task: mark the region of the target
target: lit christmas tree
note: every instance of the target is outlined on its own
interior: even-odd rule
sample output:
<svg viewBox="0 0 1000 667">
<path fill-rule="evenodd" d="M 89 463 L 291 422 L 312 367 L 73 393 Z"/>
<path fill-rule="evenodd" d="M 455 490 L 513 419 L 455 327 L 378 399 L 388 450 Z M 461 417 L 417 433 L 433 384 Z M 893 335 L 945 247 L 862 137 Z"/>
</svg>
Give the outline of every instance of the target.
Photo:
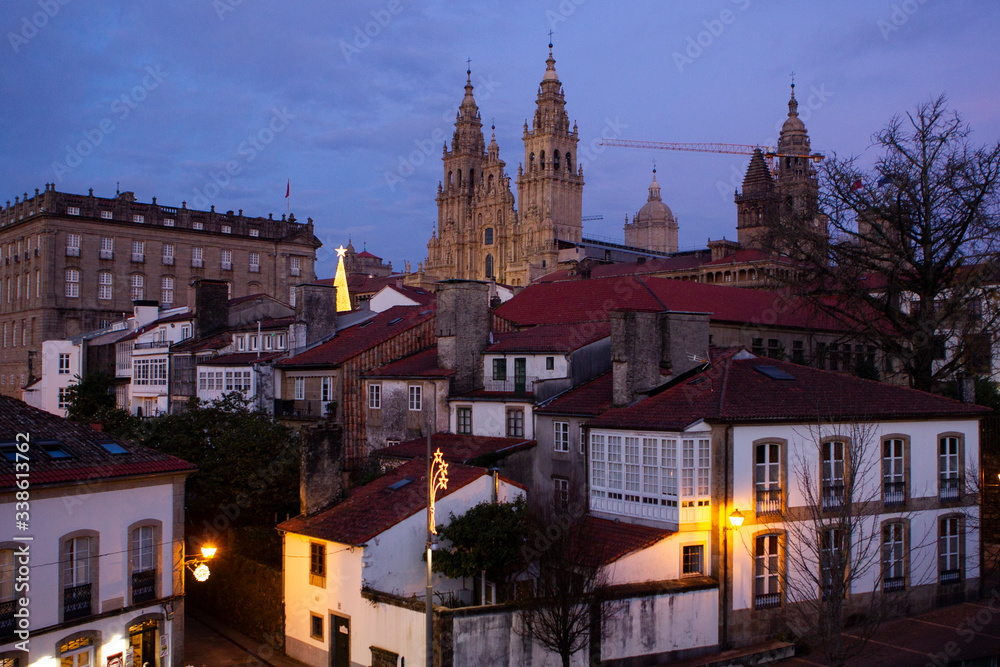
<svg viewBox="0 0 1000 667">
<path fill-rule="evenodd" d="M 335 280 L 334 284 L 336 289 L 337 311 L 342 312 L 352 310 L 344 263 L 344 257 L 346 250 L 342 245 L 336 249 L 338 256 L 338 264 L 335 276 Z"/>
</svg>

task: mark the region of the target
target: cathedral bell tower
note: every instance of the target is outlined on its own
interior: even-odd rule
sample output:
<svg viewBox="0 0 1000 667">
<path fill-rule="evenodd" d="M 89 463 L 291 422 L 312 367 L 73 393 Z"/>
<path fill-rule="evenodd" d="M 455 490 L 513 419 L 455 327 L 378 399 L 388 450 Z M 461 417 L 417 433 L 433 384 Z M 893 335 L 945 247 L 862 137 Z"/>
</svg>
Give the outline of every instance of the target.
<svg viewBox="0 0 1000 667">
<path fill-rule="evenodd" d="M 554 270 L 558 259 L 557 239 L 577 243 L 582 239 L 582 206 L 583 174 L 576 161 L 578 137 L 576 125 L 570 126 L 566 110 L 564 93 L 556 71 L 550 42 L 546 69 L 538 93 L 531 129 L 525 121 L 523 138 L 525 150 L 525 160 L 518 170 L 518 215 L 520 227 L 518 257 L 522 260 L 511 267 L 523 276 L 521 285 Z"/>
<path fill-rule="evenodd" d="M 790 98 L 788 104 L 788 116 L 783 125 L 778 139 L 778 154 L 786 154 L 780 157 L 776 177 L 776 185 L 781 199 L 782 217 L 786 219 L 811 219 L 815 216 L 818 187 L 817 175 L 809 157 L 796 157 L 792 155 L 808 156 L 811 152 L 810 139 L 804 124 L 798 114 L 798 103 L 795 97 L 795 84 L 792 82 Z"/>
</svg>

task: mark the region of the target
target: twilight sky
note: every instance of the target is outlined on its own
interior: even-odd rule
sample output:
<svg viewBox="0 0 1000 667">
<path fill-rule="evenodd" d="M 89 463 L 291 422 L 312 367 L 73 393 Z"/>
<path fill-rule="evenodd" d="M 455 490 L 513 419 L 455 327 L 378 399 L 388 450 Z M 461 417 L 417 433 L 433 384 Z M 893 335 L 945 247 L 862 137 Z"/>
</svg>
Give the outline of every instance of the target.
<svg viewBox="0 0 1000 667">
<path fill-rule="evenodd" d="M 437 1 L 394 0 L 267 2 L 263 0 L 181 0 L 129 3 L 100 0 L 8 0 L 0 6 L 0 164 L 1 202 L 54 181 L 60 191 L 113 196 L 118 182 L 143 202 L 244 211 L 248 216 L 286 213 L 286 182 L 291 179 L 291 211 L 301 220 L 311 216 L 323 243 L 317 274 L 332 277 L 336 259 L 332 248 L 351 239 L 402 269 L 403 261 L 422 262 L 436 218 L 435 191 L 442 174 L 440 155 L 463 95 L 467 57 L 485 128 L 495 119 L 497 140 L 512 179 L 523 157 L 522 130 L 544 71 L 549 29 L 571 120 L 578 121 L 585 180 L 584 214 L 605 216 L 585 223 L 584 235 L 623 238 L 622 222 L 645 202 L 654 158 L 664 199 L 679 219 L 681 248 L 702 247 L 707 238 L 735 238 L 734 187 L 741 181 L 747 156 L 598 147 L 600 136 L 661 141 L 773 144 L 787 111 L 790 76 L 794 70 L 799 108 L 817 152 L 868 155 L 871 135 L 893 116 L 942 93 L 971 125 L 978 145 L 1000 138 L 1000 3 L 968 0 L 843 0 L 833 3 L 749 0 L 602 2 L 598 0 Z"/>
</svg>

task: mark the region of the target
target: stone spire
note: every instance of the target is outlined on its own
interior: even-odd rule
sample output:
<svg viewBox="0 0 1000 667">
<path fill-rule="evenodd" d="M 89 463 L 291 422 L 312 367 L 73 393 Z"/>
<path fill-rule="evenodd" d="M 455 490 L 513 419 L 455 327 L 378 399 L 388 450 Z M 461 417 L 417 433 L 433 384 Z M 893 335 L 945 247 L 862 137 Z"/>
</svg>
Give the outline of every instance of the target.
<svg viewBox="0 0 1000 667">
<path fill-rule="evenodd" d="M 653 179 L 649 187 L 649 191 L 648 202 L 657 201 L 662 201 L 660 191 L 660 187 L 656 179 L 656 170 L 654 166 L 653 171 Z"/>
<path fill-rule="evenodd" d="M 467 80 L 464 97 L 457 114 L 451 149 L 453 153 L 481 156 L 485 151 L 480 113 L 474 97 L 474 87 L 471 82 L 471 67 L 467 71 Z"/>
<path fill-rule="evenodd" d="M 753 154 L 742 184 L 742 195 L 745 197 L 757 197 L 769 195 L 774 191 L 774 180 L 766 163 L 762 152 L 758 147 Z"/>
</svg>

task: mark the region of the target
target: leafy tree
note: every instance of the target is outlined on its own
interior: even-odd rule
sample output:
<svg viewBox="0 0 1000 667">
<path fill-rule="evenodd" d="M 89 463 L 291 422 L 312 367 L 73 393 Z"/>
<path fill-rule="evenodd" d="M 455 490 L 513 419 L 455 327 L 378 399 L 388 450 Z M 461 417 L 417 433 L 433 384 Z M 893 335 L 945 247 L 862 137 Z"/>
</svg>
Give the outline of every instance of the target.
<svg viewBox="0 0 1000 667">
<path fill-rule="evenodd" d="M 166 415 L 148 421 L 143 444 L 187 460 L 199 468 L 189 477 L 186 486 L 186 502 L 191 525 L 222 532 L 232 526 L 270 523 L 278 516 L 298 512 L 299 457 L 297 440 L 290 429 L 277 422 L 267 413 L 252 409 L 250 400 L 237 391 L 212 402 L 205 402 L 192 397 L 183 413 Z"/>
<path fill-rule="evenodd" d="M 878 154 L 873 168 L 866 168 L 858 157 L 828 159 L 822 168 L 818 207 L 828 225 L 810 224 L 815 212 L 803 211 L 803 219 L 769 221 L 768 242 L 772 247 L 787 248 L 801 266 L 801 271 L 791 276 L 774 275 L 818 309 L 835 317 L 865 342 L 885 352 L 914 388 L 930 391 L 960 371 L 972 371 L 988 362 L 989 343 L 996 343 L 1000 311 L 992 306 L 990 295 L 997 283 L 995 263 L 1000 237 L 997 194 L 1000 177 L 1000 142 L 979 148 L 970 142 L 970 130 L 957 113 L 949 110 L 942 96 L 892 120 L 872 137 Z"/>
<path fill-rule="evenodd" d="M 450 515 L 448 525 L 438 527 L 438 535 L 443 543 L 432 559 L 432 569 L 451 578 L 476 577 L 485 572 L 488 579 L 497 583 L 500 591 L 507 591 L 512 577 L 524 568 L 520 553 L 528 531 L 526 504 L 523 497 L 511 503 L 481 503 L 471 508 L 461 516 Z"/>
<path fill-rule="evenodd" d="M 67 416 L 70 420 L 83 423 L 101 423 L 104 430 L 116 436 L 135 440 L 141 436 L 141 420 L 131 416 L 128 412 L 117 407 L 114 394 L 113 377 L 104 373 L 92 373 L 83 377 L 75 376 L 75 382 L 66 389 Z"/>
</svg>

